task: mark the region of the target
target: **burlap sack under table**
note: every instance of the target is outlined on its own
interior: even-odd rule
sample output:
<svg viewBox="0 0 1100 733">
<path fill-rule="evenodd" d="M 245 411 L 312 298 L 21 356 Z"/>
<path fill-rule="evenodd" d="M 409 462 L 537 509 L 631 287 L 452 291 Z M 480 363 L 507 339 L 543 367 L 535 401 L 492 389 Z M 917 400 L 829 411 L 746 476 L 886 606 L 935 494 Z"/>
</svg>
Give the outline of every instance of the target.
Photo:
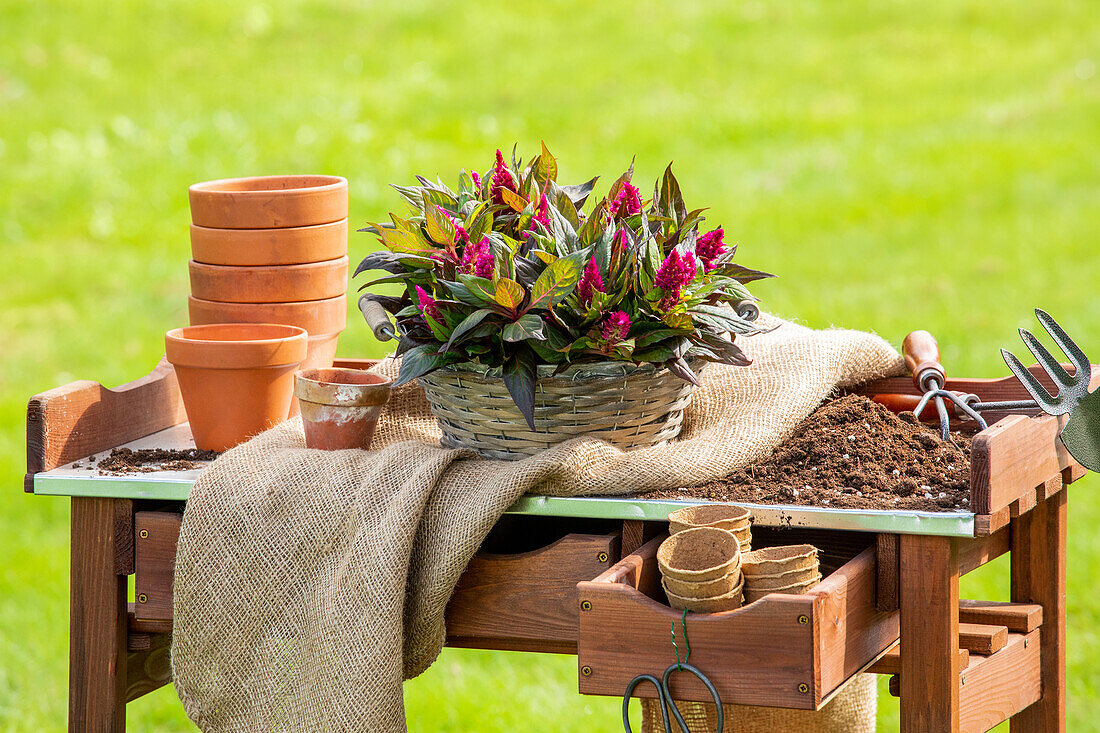
<svg viewBox="0 0 1100 733">
<path fill-rule="evenodd" d="M 401 680 L 418 675 L 434 661 L 445 639 L 444 608 L 460 575 L 495 522 L 519 497 L 529 492 L 564 496 L 630 494 L 712 480 L 766 455 L 831 392 L 902 370 L 898 353 L 878 336 L 848 330 L 817 331 L 767 318 L 776 331 L 743 341 L 755 364 L 746 368 L 711 365 L 685 416 L 681 439 L 666 445 L 624 452 L 598 440 L 579 438 L 519 462 L 480 460 L 468 451 L 439 448 L 439 432 L 422 392 L 414 384 L 396 391 L 378 429 L 376 450 L 323 452 L 304 449 L 299 421 L 288 422 L 224 454 L 200 476 L 190 494 L 179 540 L 174 595 L 173 677 L 190 717 L 205 731 L 300 730 L 405 730 Z M 389 359 L 378 370 L 392 375 L 397 365 Z"/>
</svg>

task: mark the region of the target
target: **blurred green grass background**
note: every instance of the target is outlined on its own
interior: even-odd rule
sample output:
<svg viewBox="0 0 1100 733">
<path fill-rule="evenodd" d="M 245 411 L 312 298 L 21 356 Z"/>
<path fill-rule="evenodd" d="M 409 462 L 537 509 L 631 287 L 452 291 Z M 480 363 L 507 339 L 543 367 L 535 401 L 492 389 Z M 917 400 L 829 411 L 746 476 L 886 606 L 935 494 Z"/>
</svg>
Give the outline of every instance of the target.
<svg viewBox="0 0 1100 733">
<path fill-rule="evenodd" d="M 449 181 L 460 167 L 488 168 L 496 146 L 531 151 L 546 139 L 568 182 L 601 171 L 609 182 L 637 154 L 640 181 L 652 180 L 671 159 L 686 194 L 740 242 L 743 262 L 781 275 L 755 288 L 766 308 L 816 327 L 839 325 L 876 331 L 896 343 L 912 328 L 936 333 L 950 373 L 975 376 L 1005 375 L 997 347 L 1019 345 L 1015 329 L 1032 323 L 1031 308 L 1045 306 L 1100 362 L 1100 78 L 1100 15 L 1093 1 L 757 2 L 466 2 L 415 0 L 363 2 L 29 2 L 0 2 L 0 473 L 7 490 L 0 494 L 0 731 L 49 731 L 65 727 L 67 661 L 67 502 L 22 495 L 24 407 L 30 395 L 81 377 L 115 385 L 145 374 L 162 354 L 162 332 L 186 322 L 188 183 L 219 177 L 282 172 L 337 173 L 350 179 L 352 224 L 379 219 L 401 202 L 385 184 L 439 171 Z M 447 650 L 426 676 L 405 685 L 411 730 L 617 730 L 617 700 L 578 697 L 573 658 Z M 1100 601 L 1098 481 L 1092 476 L 1071 488 L 1068 730 L 1100 730 Z M 193 730 L 169 687 L 128 706 L 134 730 Z M 1007 567 L 1003 560 L 963 581 L 967 597 L 1006 598 Z M 356 357 L 383 353 L 359 319 L 351 316 L 339 352 Z M 881 694 L 881 729 L 897 728 L 897 701 Z M 353 261 L 373 246 L 370 236 L 352 234 Z"/>
</svg>

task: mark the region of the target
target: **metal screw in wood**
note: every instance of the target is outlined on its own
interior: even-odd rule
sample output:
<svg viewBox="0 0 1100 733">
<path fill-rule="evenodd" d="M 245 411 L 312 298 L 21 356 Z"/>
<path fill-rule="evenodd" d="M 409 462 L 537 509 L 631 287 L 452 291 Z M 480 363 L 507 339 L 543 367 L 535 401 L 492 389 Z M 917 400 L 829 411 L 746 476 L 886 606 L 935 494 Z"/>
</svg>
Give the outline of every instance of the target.
<svg viewBox="0 0 1100 733">
<path fill-rule="evenodd" d="M 138 602 L 143 604 L 147 602 L 147 598 L 146 594 L 142 593 L 144 594 L 139 594 L 137 597 Z"/>
<path fill-rule="evenodd" d="M 586 677 L 591 676 L 592 672 L 592 668 L 586 665 L 581 667 L 581 671 L 582 675 Z"/>
<path fill-rule="evenodd" d="M 581 607 L 582 611 L 589 611 L 592 607 L 590 601 L 584 599 L 581 603 Z"/>
<path fill-rule="evenodd" d="M 798 687 L 799 692 L 802 693 L 808 693 L 809 689 L 809 686 L 805 683 L 800 683 Z"/>
<path fill-rule="evenodd" d="M 806 615 L 800 615 L 798 618 L 798 622 L 800 625 L 804 625 L 808 624 L 809 620 L 808 616 Z"/>
<path fill-rule="evenodd" d="M 608 554 L 605 552 L 599 552 L 597 558 L 598 562 L 602 563 L 607 562 L 608 558 Z"/>
<path fill-rule="evenodd" d="M 144 539 L 148 538 L 149 534 L 147 529 L 144 529 L 140 530 L 139 535 L 142 539 Z"/>
</svg>

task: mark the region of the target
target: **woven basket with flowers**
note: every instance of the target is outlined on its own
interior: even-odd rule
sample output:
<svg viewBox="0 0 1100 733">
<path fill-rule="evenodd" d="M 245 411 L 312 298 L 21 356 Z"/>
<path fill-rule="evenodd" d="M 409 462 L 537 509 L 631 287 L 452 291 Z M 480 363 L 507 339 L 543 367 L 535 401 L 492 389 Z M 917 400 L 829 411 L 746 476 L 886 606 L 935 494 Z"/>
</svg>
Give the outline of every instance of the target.
<svg viewBox="0 0 1100 733">
<path fill-rule="evenodd" d="M 557 183 L 558 163 L 545 146 L 528 164 L 497 151 L 495 166 L 485 174 L 461 171 L 457 190 L 418 176 L 419 186 L 394 186 L 411 206 L 411 212 L 362 229 L 377 235 L 385 249 L 369 253 L 355 273 L 379 269 L 388 273 L 363 287 L 395 283 L 402 287 L 400 295 L 365 294 L 368 310 L 394 316 L 401 360 L 397 385 L 419 380 L 432 406 L 447 445 L 472 448 L 487 457 L 516 459 L 580 435 L 595 436 L 624 449 L 667 442 L 679 433 L 683 411 L 707 361 L 741 366 L 750 363 L 734 339 L 759 333 L 756 307 L 745 283 L 771 276 L 733 262 L 736 246 L 726 245 L 722 227 L 699 234 L 704 209 L 688 210 L 670 165 L 655 186 L 653 198 L 646 202 L 632 182 L 634 164 L 613 183 L 605 196 L 585 212 L 598 178 L 574 186 Z"/>
</svg>

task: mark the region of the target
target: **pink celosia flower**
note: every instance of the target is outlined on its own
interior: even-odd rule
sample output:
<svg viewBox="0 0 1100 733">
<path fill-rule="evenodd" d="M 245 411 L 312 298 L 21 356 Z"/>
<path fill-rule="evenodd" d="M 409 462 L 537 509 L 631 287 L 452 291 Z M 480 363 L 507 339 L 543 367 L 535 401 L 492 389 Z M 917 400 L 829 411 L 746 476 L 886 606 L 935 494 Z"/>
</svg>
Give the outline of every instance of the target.
<svg viewBox="0 0 1100 733">
<path fill-rule="evenodd" d="M 709 271 L 714 268 L 715 262 L 725 250 L 723 239 L 724 233 L 722 226 L 704 235 L 698 239 L 695 250 L 697 255 L 702 261 L 706 270 Z"/>
<path fill-rule="evenodd" d="M 442 323 L 443 319 L 434 298 L 424 290 L 421 286 L 417 285 L 415 289 L 417 293 L 420 307 L 422 312 L 426 317 L 430 317 L 440 323 Z"/>
<path fill-rule="evenodd" d="M 505 188 L 516 193 L 516 183 L 512 173 L 505 164 L 502 152 L 498 149 L 496 152 L 496 159 L 490 183 L 490 195 L 493 203 L 500 204 L 504 204 L 505 202 L 500 191 Z"/>
<path fill-rule="evenodd" d="M 614 200 L 610 202 L 608 210 L 611 218 L 623 217 L 635 214 L 640 213 L 642 206 L 639 194 L 639 190 L 635 187 L 628 183 L 624 183 Z"/>
<path fill-rule="evenodd" d="M 464 247 L 469 244 L 470 240 L 469 235 L 465 228 L 461 225 L 457 219 L 445 213 L 448 219 L 454 227 L 455 233 L 454 237 L 456 250 L 463 251 Z"/>
<path fill-rule="evenodd" d="M 625 340 L 632 324 L 631 320 L 625 312 L 620 311 L 616 311 L 609 314 L 602 323 L 600 332 L 602 340 L 610 343 L 614 343 Z"/>
<path fill-rule="evenodd" d="M 473 184 L 476 191 L 481 191 L 482 181 L 481 176 L 475 171 L 471 171 L 470 173 Z"/>
<path fill-rule="evenodd" d="M 495 262 L 491 251 L 491 247 L 487 235 L 483 237 L 478 243 L 470 243 L 464 248 L 461 260 L 459 264 L 459 271 L 488 279 L 492 278 L 495 267 Z"/>
<path fill-rule="evenodd" d="M 682 288 L 693 280 L 696 274 L 696 264 L 694 256 L 689 253 L 682 255 L 674 249 L 665 259 L 655 276 L 654 284 L 667 292 L 659 304 L 659 309 L 665 311 L 671 309 L 679 300 Z"/>
<path fill-rule="evenodd" d="M 594 292 L 605 292 L 601 277 L 594 257 L 592 257 L 582 277 L 577 286 L 577 292 L 580 302 L 585 305 L 591 303 Z"/>
</svg>

